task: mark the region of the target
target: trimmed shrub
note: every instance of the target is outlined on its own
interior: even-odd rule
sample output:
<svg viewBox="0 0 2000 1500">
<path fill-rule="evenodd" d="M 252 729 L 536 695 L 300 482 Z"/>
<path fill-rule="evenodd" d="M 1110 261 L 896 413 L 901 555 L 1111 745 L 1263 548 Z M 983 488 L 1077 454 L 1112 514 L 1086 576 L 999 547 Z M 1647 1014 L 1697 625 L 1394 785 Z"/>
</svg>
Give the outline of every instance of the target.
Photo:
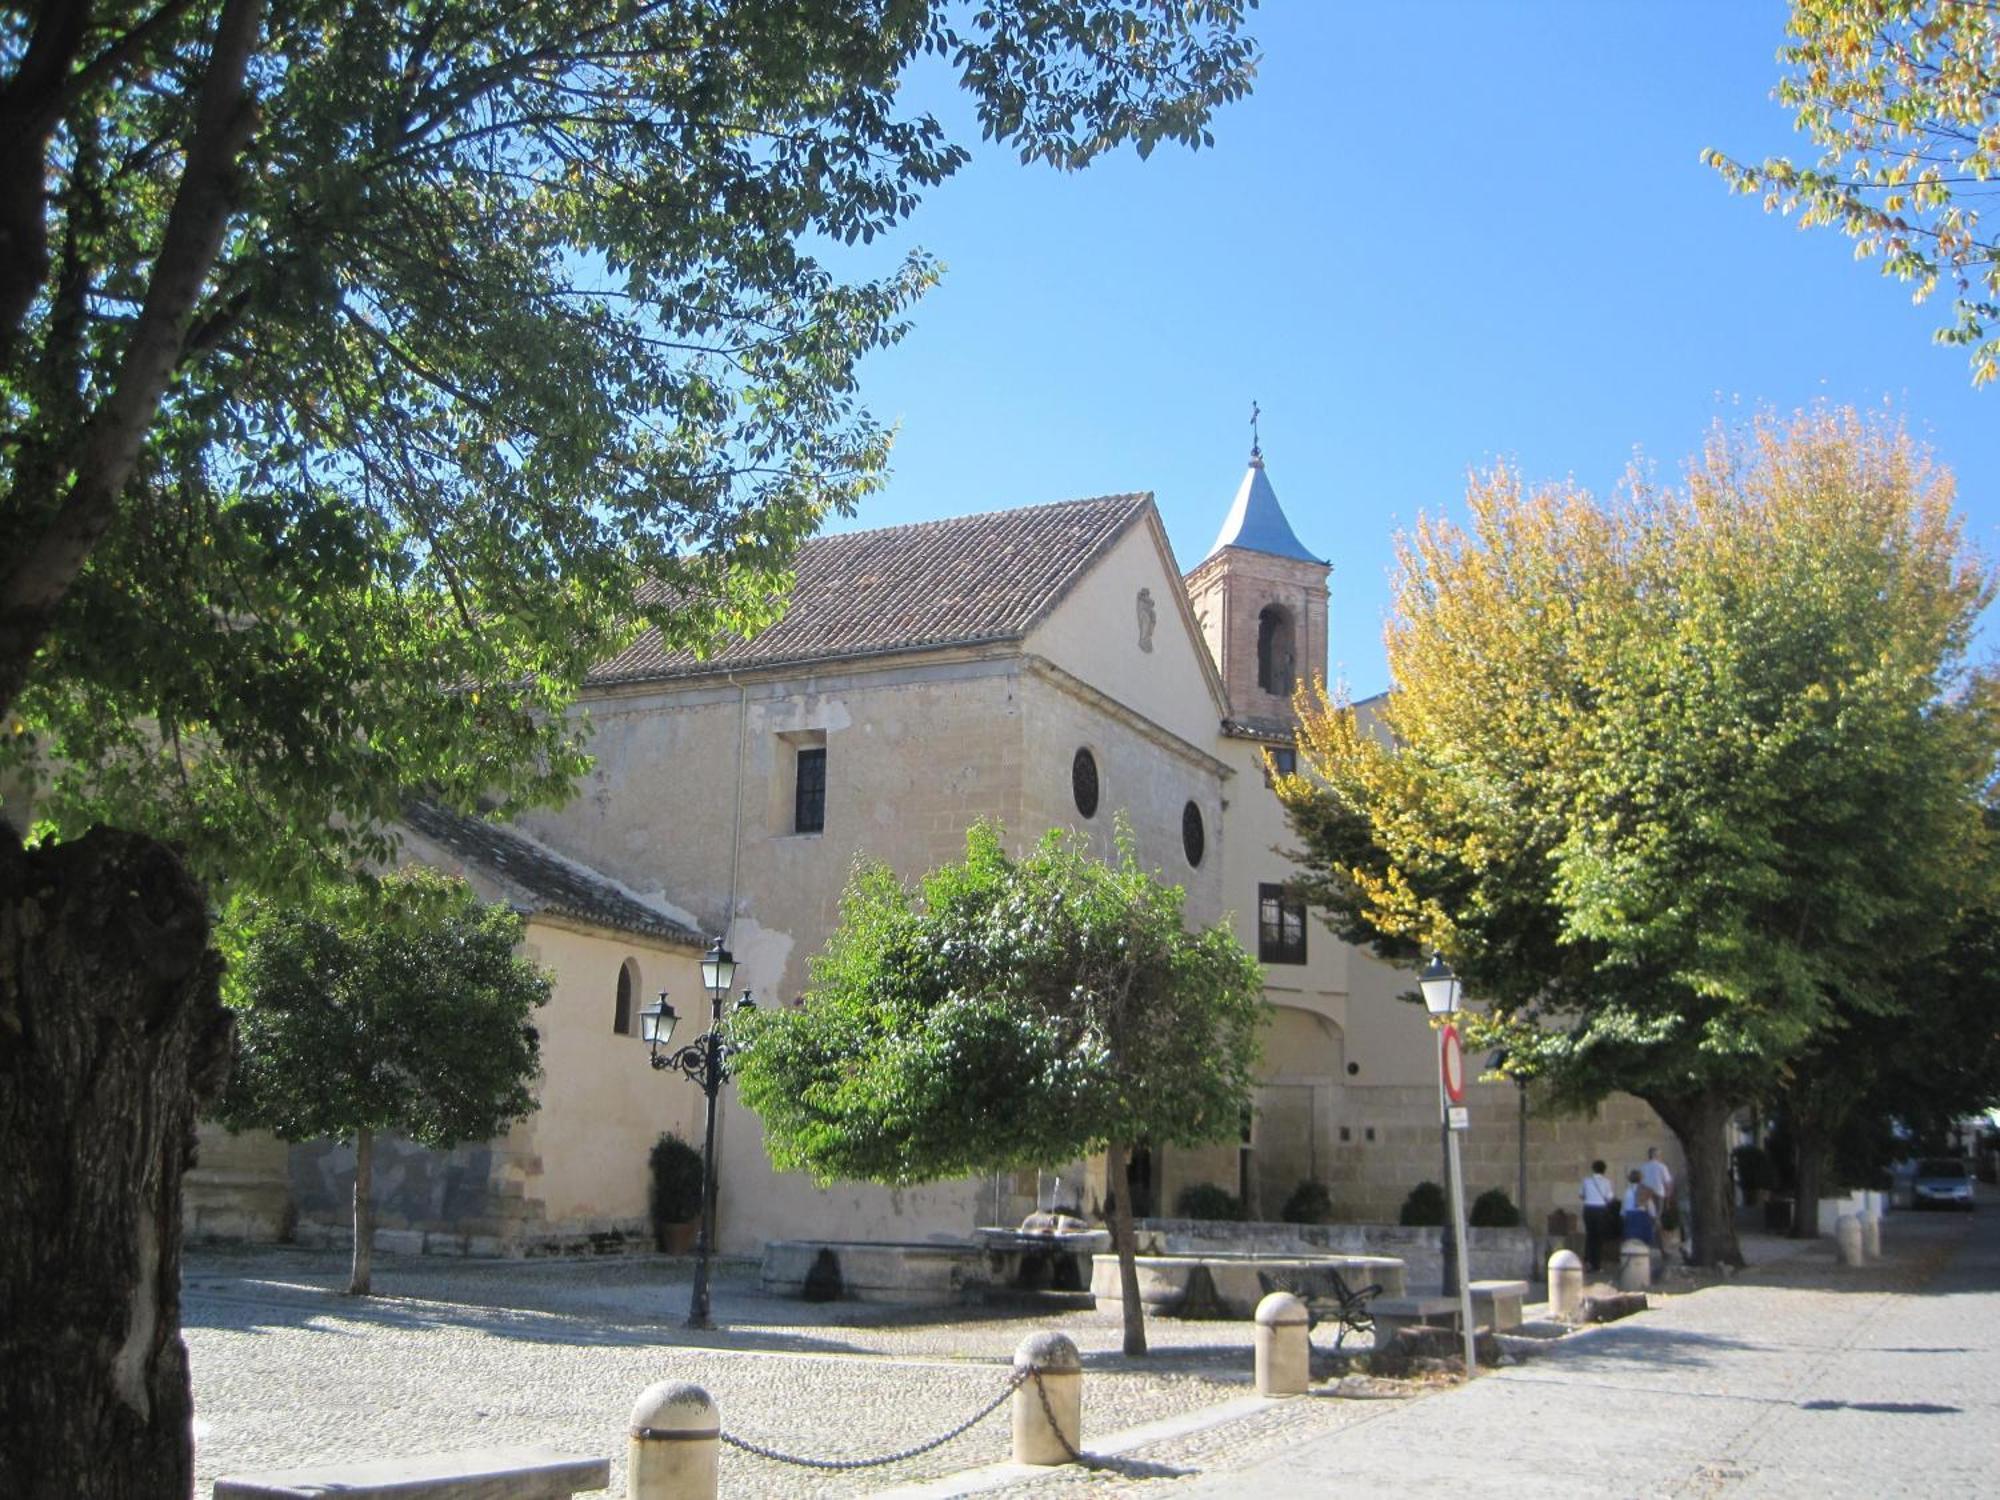
<svg viewBox="0 0 2000 1500">
<path fill-rule="evenodd" d="M 677 1136 L 663 1133 L 650 1150 L 648 1161 L 650 1174 L 649 1213 L 657 1247 L 665 1250 L 667 1226 L 697 1219 L 701 1215 L 702 1161 L 700 1152 Z"/>
<path fill-rule="evenodd" d="M 1219 1186 L 1206 1183 L 1198 1183 L 1184 1187 L 1176 1197 L 1175 1210 L 1177 1216 L 1185 1219 L 1233 1221 L 1242 1219 L 1242 1207 L 1238 1200 Z"/>
<path fill-rule="evenodd" d="M 1468 1217 L 1468 1226 L 1497 1228 L 1518 1227 L 1522 1221 L 1520 1212 L 1504 1189 L 1496 1187 L 1480 1193 L 1471 1206 Z"/>
<path fill-rule="evenodd" d="M 1303 1224 L 1323 1224 L 1332 1221 L 1332 1202 L 1330 1193 L 1324 1184 L 1314 1180 L 1303 1180 L 1296 1186 L 1281 1210 L 1280 1217 L 1283 1222 Z"/>
<path fill-rule="evenodd" d="M 1413 1188 L 1402 1205 L 1399 1216 L 1399 1223 L 1404 1226 L 1443 1226 L 1447 1215 L 1447 1197 L 1444 1189 L 1436 1182 L 1422 1181 Z"/>
</svg>

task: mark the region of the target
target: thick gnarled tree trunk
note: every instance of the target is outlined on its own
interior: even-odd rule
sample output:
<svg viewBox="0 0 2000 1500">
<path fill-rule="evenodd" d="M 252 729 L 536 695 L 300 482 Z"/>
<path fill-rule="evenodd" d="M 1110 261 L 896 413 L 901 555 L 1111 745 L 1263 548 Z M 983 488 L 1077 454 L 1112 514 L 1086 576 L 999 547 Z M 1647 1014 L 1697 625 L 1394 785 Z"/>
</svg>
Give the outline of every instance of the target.
<svg viewBox="0 0 2000 1500">
<path fill-rule="evenodd" d="M 98 828 L 76 842 L 29 851 L 0 823 L 0 1258 L 0 1494 L 15 1500 L 161 1500 L 190 1494 L 192 1482 L 191 1396 L 179 1321 L 181 1177 L 192 1161 L 196 1104 L 221 1085 L 230 1059 L 230 1020 L 219 999 L 220 960 L 209 948 L 205 897 L 172 850 L 141 836 Z"/>
<path fill-rule="evenodd" d="M 1693 1259 L 1702 1266 L 1740 1266 L 1744 1263 L 1737 1237 L 1726 1127 L 1736 1104 L 1720 1094 L 1661 1095 L 1648 1093 L 1642 1096 L 1660 1115 L 1679 1140 L 1687 1163 L 1691 1204 Z"/>
</svg>

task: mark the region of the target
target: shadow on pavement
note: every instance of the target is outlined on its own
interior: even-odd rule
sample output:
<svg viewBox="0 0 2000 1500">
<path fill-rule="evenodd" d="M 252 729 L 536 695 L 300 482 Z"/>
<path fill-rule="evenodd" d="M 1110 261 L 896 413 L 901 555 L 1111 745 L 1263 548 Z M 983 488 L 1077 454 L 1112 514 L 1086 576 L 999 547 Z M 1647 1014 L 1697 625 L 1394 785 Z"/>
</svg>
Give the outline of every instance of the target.
<svg viewBox="0 0 2000 1500">
<path fill-rule="evenodd" d="M 870 1349 L 841 1340 L 727 1324 L 714 1330 L 689 1330 L 675 1323 L 618 1323 L 583 1317 L 451 1303 L 418 1302 L 394 1297 L 350 1297 L 338 1292 L 291 1286 L 263 1290 L 255 1283 L 237 1283 L 223 1291 L 205 1285 L 183 1288 L 182 1325 L 242 1332 L 303 1328 L 338 1337 L 364 1337 L 368 1328 L 467 1330 L 498 1338 L 565 1346 L 729 1348 L 802 1353 L 870 1353 Z"/>
<path fill-rule="evenodd" d="M 1605 1335 L 1554 1344 L 1534 1355 L 1534 1364 L 1557 1363 L 1576 1369 L 1639 1367 L 1705 1368 L 1731 1352 L 1767 1347 L 1725 1335 L 1681 1331 L 1649 1325 L 1636 1318 L 1605 1326 Z"/>
<path fill-rule="evenodd" d="M 1132 1480 L 1181 1478 L 1199 1472 L 1198 1470 L 1142 1460 L 1120 1457 L 1101 1457 L 1085 1452 L 1084 1467 L 1096 1473 L 1109 1474 Z"/>
</svg>

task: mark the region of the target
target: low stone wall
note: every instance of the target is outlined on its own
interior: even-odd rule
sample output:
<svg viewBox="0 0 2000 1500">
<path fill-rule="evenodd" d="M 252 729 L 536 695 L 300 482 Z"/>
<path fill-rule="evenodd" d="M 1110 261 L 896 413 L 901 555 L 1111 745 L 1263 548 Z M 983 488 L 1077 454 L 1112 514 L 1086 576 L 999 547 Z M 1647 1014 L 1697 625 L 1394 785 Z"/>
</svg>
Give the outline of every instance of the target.
<svg viewBox="0 0 2000 1500">
<path fill-rule="evenodd" d="M 1141 1251 L 1179 1255 L 1239 1252 L 1270 1256 L 1295 1255 L 1387 1256 L 1404 1261 L 1408 1286 L 1415 1292 L 1437 1286 L 1441 1280 L 1443 1229 L 1379 1224 L 1335 1224 L 1317 1225 L 1152 1218 L 1137 1221 Z M 1468 1252 L 1473 1279 L 1541 1279 L 1536 1238 L 1526 1227 L 1504 1229 L 1480 1228 L 1468 1229 Z"/>
<path fill-rule="evenodd" d="M 211 1122 L 198 1128 L 196 1161 L 183 1180 L 183 1234 L 189 1243 L 276 1243 L 289 1239 L 296 1218 L 287 1177 L 287 1149 L 285 1144 L 264 1131 L 233 1133 Z"/>
<path fill-rule="evenodd" d="M 933 1242 L 904 1243 L 880 1242 L 773 1241 L 765 1244 L 760 1281 L 765 1291 L 782 1296 L 805 1297 L 816 1266 L 824 1263 L 829 1292 L 837 1287 L 839 1296 L 862 1301 L 918 1305 L 950 1305 L 961 1301 L 989 1283 L 986 1254 L 971 1243 Z"/>
</svg>

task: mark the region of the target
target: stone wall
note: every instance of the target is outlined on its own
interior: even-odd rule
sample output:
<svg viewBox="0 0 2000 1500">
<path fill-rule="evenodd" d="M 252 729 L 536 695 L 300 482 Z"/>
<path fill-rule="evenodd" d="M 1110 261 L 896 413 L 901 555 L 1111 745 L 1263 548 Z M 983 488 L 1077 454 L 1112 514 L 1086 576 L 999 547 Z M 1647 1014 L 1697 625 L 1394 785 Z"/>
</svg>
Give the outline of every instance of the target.
<svg viewBox="0 0 2000 1500">
<path fill-rule="evenodd" d="M 204 1123 L 198 1127 L 196 1164 L 186 1175 L 183 1185 L 183 1234 L 191 1242 L 275 1243 L 291 1238 L 294 1216 L 288 1180 L 287 1145 L 263 1130 L 235 1134 L 214 1123 Z"/>
</svg>

